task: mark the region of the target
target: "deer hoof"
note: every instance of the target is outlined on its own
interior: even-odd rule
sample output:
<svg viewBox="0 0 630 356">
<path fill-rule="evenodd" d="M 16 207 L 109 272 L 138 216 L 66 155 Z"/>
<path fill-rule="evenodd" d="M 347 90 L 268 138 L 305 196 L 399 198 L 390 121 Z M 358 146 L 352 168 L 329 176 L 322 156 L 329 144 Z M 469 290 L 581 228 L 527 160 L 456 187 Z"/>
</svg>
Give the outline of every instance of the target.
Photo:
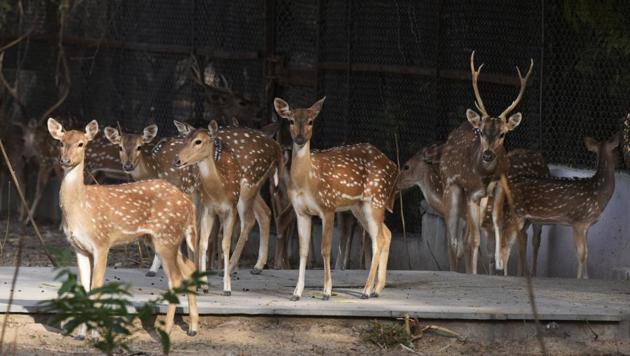
<svg viewBox="0 0 630 356">
<path fill-rule="evenodd" d="M 258 275 L 262 273 L 262 269 L 260 269 L 255 267 L 249 272 L 253 275 Z"/>
<path fill-rule="evenodd" d="M 223 296 L 231 296 L 231 291 L 223 291 Z"/>
<path fill-rule="evenodd" d="M 322 298 L 324 301 L 328 301 L 330 299 L 330 295 L 323 295 L 323 298 Z"/>
<path fill-rule="evenodd" d="M 197 335 L 197 331 L 193 330 L 188 330 L 187 335 L 191 337 L 193 337 Z"/>
<path fill-rule="evenodd" d="M 208 294 L 209 293 L 209 289 L 207 288 L 202 288 L 202 290 L 204 294 Z"/>
<path fill-rule="evenodd" d="M 300 297 L 300 296 L 293 295 L 290 299 L 290 301 L 295 301 L 293 302 L 298 301 L 299 301 Z"/>
<path fill-rule="evenodd" d="M 145 275 L 147 277 L 154 277 L 156 276 L 156 272 L 152 271 L 148 271 Z"/>
<path fill-rule="evenodd" d="M 85 335 L 75 335 L 73 338 L 76 340 L 81 341 L 85 340 Z"/>
<path fill-rule="evenodd" d="M 370 298 L 375 298 L 379 297 L 379 294 L 375 292 L 373 292 L 370 294 Z"/>
<path fill-rule="evenodd" d="M 369 295 L 365 293 L 362 293 L 360 297 L 360 299 L 369 299 Z"/>
</svg>

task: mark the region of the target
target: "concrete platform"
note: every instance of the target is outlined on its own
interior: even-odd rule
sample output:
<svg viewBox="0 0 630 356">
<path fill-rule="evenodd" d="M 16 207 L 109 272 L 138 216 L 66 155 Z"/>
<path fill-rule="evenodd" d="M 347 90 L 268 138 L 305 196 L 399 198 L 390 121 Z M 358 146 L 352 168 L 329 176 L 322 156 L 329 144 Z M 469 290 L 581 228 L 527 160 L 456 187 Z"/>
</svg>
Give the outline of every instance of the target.
<svg viewBox="0 0 630 356">
<path fill-rule="evenodd" d="M 308 270 L 305 291 L 302 300 L 293 303 L 289 300 L 297 279 L 297 270 L 266 270 L 259 276 L 252 275 L 246 270 L 241 270 L 233 280 L 232 297 L 221 296 L 222 279 L 217 275 L 210 278 L 210 294 L 201 295 L 199 299 L 200 314 L 217 315 L 267 315 L 300 316 L 361 317 L 398 317 L 406 314 L 423 319 L 494 320 L 533 320 L 528 300 L 524 278 L 458 274 L 449 272 L 417 271 L 389 271 L 388 284 L 382 297 L 362 301 L 358 297 L 367 276 L 367 271 L 333 271 L 333 296 L 328 302 L 321 299 L 322 270 Z M 597 321 L 618 322 L 630 319 L 630 282 L 621 281 L 560 279 L 533 279 L 541 320 L 560 321 Z M 20 270 L 12 313 L 37 313 L 37 305 L 39 301 L 55 297 L 60 283 L 54 280 L 56 273 L 52 268 L 24 267 Z M 166 280 L 161 272 L 154 278 L 144 277 L 145 270 L 121 269 L 109 268 L 107 280 L 119 280 L 133 284 L 134 299 L 137 303 L 153 298 L 166 288 Z M 0 266 L 0 312 L 6 311 L 13 268 Z M 185 304 L 179 311 L 187 311 Z"/>
</svg>

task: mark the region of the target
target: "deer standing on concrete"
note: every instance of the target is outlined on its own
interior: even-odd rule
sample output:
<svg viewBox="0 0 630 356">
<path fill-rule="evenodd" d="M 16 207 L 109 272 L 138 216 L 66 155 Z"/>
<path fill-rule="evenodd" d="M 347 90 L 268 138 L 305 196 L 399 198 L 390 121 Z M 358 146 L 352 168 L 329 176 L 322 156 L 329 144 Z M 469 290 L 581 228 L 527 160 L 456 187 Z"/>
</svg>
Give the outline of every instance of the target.
<svg viewBox="0 0 630 356">
<path fill-rule="evenodd" d="M 443 182 L 439 168 L 443 145 L 432 145 L 419 151 L 403 165 L 397 185 L 398 189 L 405 190 L 417 185 L 421 190 L 430 207 L 436 211 L 443 219 L 446 215 L 447 209 L 447 202 L 443 200 Z M 507 174 L 508 181 L 511 184 L 513 178 L 520 176 L 549 176 L 549 170 L 545 160 L 540 152 L 521 149 L 517 149 L 507 153 L 510 164 Z M 484 217 L 482 224 L 485 234 L 489 239 L 494 237 L 494 228 L 491 215 L 491 209 Z M 536 263 L 540 240 L 541 228 L 540 224 L 533 224 L 534 263 Z M 526 258 L 525 247 L 522 243 L 519 268 L 523 265 Z M 526 235 L 520 240 L 526 243 Z M 463 202 L 460 209 L 464 209 Z M 500 225 L 504 228 L 505 222 Z"/>
<path fill-rule="evenodd" d="M 158 126 L 154 124 L 144 128 L 142 135 L 127 133 L 123 132 L 122 128 L 117 129 L 110 127 L 104 128 L 105 135 L 109 142 L 117 147 L 119 152 L 119 167 L 122 163 L 122 169 L 136 181 L 151 179 L 162 179 L 176 186 L 183 192 L 189 195 L 194 202 L 200 201 L 197 195 L 199 186 L 199 171 L 195 166 L 180 170 L 173 169 L 173 163 L 177 152 L 183 143 L 183 139 L 176 137 L 162 139 L 155 145 L 151 144 L 158 132 Z M 161 265 L 160 257 L 156 253 L 152 264 L 145 276 L 152 277 L 156 275 Z"/>
<path fill-rule="evenodd" d="M 444 186 L 443 200 L 447 203 L 445 215 L 449 248 L 449 262 L 451 270 L 457 271 L 457 261 L 464 253 L 464 244 L 459 233 L 461 217 L 466 215 L 467 233 L 472 247 L 467 269 L 473 273 L 477 272 L 478 249 L 480 242 L 481 211 L 480 202 L 485 197 L 494 196 L 492 219 L 495 228 L 496 250 L 498 246 L 504 199 L 504 188 L 509 162 L 503 144 L 505 136 L 508 132 L 513 130 L 520 124 L 522 117 L 521 113 L 509 115 L 522 100 L 533 65 L 533 59 L 524 78 L 517 66 L 520 84 L 519 94 L 509 107 L 496 117 L 490 116 L 484 106 L 478 87 L 478 78 L 483 64 L 475 70 L 473 51 L 470 58 L 473 91 L 476 99 L 475 104 L 480 113 L 470 109 L 466 110 L 467 121 L 451 132 L 443 149 L 440 165 L 440 173 Z M 466 212 L 461 212 L 462 202 L 465 202 Z M 502 269 L 502 265 L 497 260 L 497 268 Z"/>
<path fill-rule="evenodd" d="M 91 121 L 86 127 L 84 132 L 73 130 L 66 132 L 60 123 L 50 117 L 47 126 L 52 137 L 61 142 L 60 155 L 60 163 L 65 171 L 60 190 L 60 205 L 64 219 L 64 231 L 68 240 L 76 252 L 81 284 L 87 290 L 101 287 L 104 282 L 109 248 L 118 245 L 127 244 L 147 234 L 155 249 L 163 260 L 170 288 L 179 288 L 182 280 L 190 277 L 195 270 L 194 264 L 183 256 L 179 248 L 184 236 L 190 250 L 196 251 L 195 209 L 190 198 L 173 185 L 163 180 L 149 180 L 118 185 L 84 185 L 84 171 L 86 146 L 93 140 L 98 131 L 97 121 Z M 191 322 L 188 334 L 192 336 L 196 334 L 198 329 L 198 320 L 196 296 L 191 289 L 188 294 Z M 169 334 L 172 328 L 176 309 L 176 304 L 169 304 L 166 319 L 165 331 Z M 86 329 L 84 324 L 80 330 L 79 336 L 84 338 Z"/>
<path fill-rule="evenodd" d="M 332 291 L 332 281 L 330 261 L 333 224 L 336 211 L 350 210 L 370 236 L 372 240 L 372 258 L 370 270 L 361 298 L 380 295 L 385 287 L 391 232 L 384 223 L 385 209 L 391 210 L 395 199 L 394 190 L 398 172 L 397 165 L 369 143 L 337 147 L 323 151 L 311 152 L 310 147 L 313 123 L 322 108 L 324 97 L 307 109 L 291 109 L 284 100 L 277 98 L 273 101 L 277 114 L 289 121 L 293 145 L 289 187 L 289 195 L 297 216 L 300 251 L 300 261 L 298 282 L 291 299 L 297 301 L 302 295 L 304 287 L 306 263 L 311 237 L 311 226 L 312 216 L 319 216 L 322 221 L 322 254 L 324 265 L 324 300 L 330 299 Z M 377 268 L 379 277 L 376 282 Z"/>
<path fill-rule="evenodd" d="M 509 256 L 512 244 L 529 220 L 534 223 L 572 225 L 578 263 L 577 278 L 588 279 L 587 264 L 588 251 L 587 236 L 588 229 L 597 222 L 613 194 L 615 185 L 615 158 L 614 149 L 619 145 L 620 135 L 616 134 L 609 139 L 599 142 L 587 136 L 584 141 L 587 149 L 598 155 L 598 165 L 597 170 L 591 178 L 570 178 L 523 176 L 516 177 L 511 181 L 510 188 L 513 199 L 514 209 L 512 223 L 505 235 L 505 240 L 500 241 L 500 247 L 496 252 L 495 259 L 506 261 Z"/>
<path fill-rule="evenodd" d="M 188 134 L 174 162 L 176 167 L 182 168 L 197 164 L 200 172 L 203 204 L 203 210 L 200 229 L 199 267 L 202 272 L 206 269 L 206 256 L 209 235 L 218 216 L 223 229 L 222 245 L 224 264 L 224 283 L 223 294 L 227 296 L 231 295 L 231 272 L 235 270 L 239 259 L 255 220 L 258 219 L 260 230 L 260 246 L 258 260 L 252 273 L 257 274 L 261 272 L 267 260 L 269 233 L 271 214 L 270 210 L 260 195 L 261 186 L 270 175 L 274 173 L 274 184 L 277 185 L 282 168 L 282 153 L 279 145 L 260 131 L 238 127 L 219 130 L 217 122 L 212 120 L 207 129 L 196 129 Z M 237 217 L 240 219 L 240 234 L 232 258 L 230 258 L 231 237 Z"/>
</svg>

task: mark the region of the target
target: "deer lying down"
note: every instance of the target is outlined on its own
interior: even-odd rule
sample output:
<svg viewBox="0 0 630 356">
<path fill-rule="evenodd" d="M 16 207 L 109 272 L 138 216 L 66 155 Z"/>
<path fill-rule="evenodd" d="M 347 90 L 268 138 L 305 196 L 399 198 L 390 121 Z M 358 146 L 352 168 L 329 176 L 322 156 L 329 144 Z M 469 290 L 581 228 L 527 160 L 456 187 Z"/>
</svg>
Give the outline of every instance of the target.
<svg viewBox="0 0 630 356">
<path fill-rule="evenodd" d="M 432 145 L 419 151 L 403 165 L 400 177 L 398 181 L 398 189 L 404 190 L 416 186 L 420 188 L 429 206 L 444 218 L 447 211 L 446 203 L 443 199 L 443 182 L 439 169 L 442 145 Z M 549 170 L 540 152 L 521 149 L 508 152 L 508 159 L 510 163 L 507 175 L 509 181 L 518 176 L 549 176 Z M 482 222 L 482 227 L 485 231 L 485 235 L 490 239 L 494 237 L 492 218 L 491 213 L 487 213 Z M 534 248 L 534 265 L 536 264 L 541 230 L 540 225 L 534 224 L 533 244 Z M 519 267 L 525 264 L 526 254 L 521 254 Z M 520 240 L 526 243 L 526 235 Z M 521 245 L 523 253 L 525 245 Z M 503 220 L 507 222 L 505 215 Z"/>
<path fill-rule="evenodd" d="M 619 145 L 620 135 L 616 134 L 606 141 L 599 142 L 589 137 L 584 139 L 587 150 L 598 154 L 598 165 L 597 170 L 593 176 L 588 178 L 530 177 L 524 176 L 513 179 L 510 184 L 515 210 L 509 232 L 505 234 L 505 240 L 500 242 L 500 249 L 496 251 L 495 259 L 506 261 L 509 255 L 512 244 L 527 221 L 542 224 L 559 224 L 572 226 L 578 262 L 577 278 L 588 278 L 587 267 L 588 248 L 587 243 L 587 232 L 591 225 L 596 223 L 604 210 L 614 191 L 615 179 L 614 175 L 615 161 L 614 149 Z"/>
<path fill-rule="evenodd" d="M 195 270 L 194 264 L 183 256 L 179 248 L 184 237 L 190 249 L 196 251 L 195 209 L 190 198 L 176 187 L 164 180 L 150 180 L 118 185 L 84 185 L 84 171 L 86 147 L 94 138 L 98 131 L 97 121 L 91 121 L 86 127 L 84 132 L 73 130 L 66 132 L 56 120 L 49 118 L 48 129 L 52 137 L 61 142 L 60 161 L 65 173 L 60 190 L 60 205 L 62 210 L 65 234 L 76 253 L 81 284 L 87 290 L 101 287 L 104 282 L 109 249 L 114 246 L 129 243 L 145 235 L 149 235 L 150 240 L 163 261 L 170 288 L 178 288 L 182 280 L 190 277 Z M 195 292 L 191 290 L 188 294 L 191 322 L 188 335 L 196 335 L 198 328 L 198 318 Z M 173 326 L 176 304 L 169 304 L 167 312 L 165 331 L 170 332 Z M 86 328 L 84 324 L 80 330 L 80 337 L 84 337 Z"/>
</svg>

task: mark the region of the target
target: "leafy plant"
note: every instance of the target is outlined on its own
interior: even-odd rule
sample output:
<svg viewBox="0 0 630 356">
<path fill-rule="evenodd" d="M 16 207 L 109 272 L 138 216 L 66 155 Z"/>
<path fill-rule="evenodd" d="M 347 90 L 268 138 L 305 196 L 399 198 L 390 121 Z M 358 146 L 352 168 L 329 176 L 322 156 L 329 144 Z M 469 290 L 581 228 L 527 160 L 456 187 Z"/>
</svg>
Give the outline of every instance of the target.
<svg viewBox="0 0 630 356">
<path fill-rule="evenodd" d="M 49 246 L 48 250 L 55 260 L 59 266 L 64 267 L 73 265 L 74 261 L 74 254 L 72 250 L 66 247 L 53 246 Z"/>
<path fill-rule="evenodd" d="M 361 332 L 361 338 L 364 342 L 372 344 L 382 348 L 388 348 L 395 347 L 400 344 L 413 349 L 413 344 L 411 339 L 411 335 L 406 331 L 404 326 L 398 323 L 384 323 L 376 321 L 370 321 L 367 327 Z"/>
<path fill-rule="evenodd" d="M 151 316 L 161 303 L 179 303 L 178 294 L 187 292 L 189 288 L 200 288 L 204 283 L 201 278 L 205 275 L 196 271 L 189 280 L 184 280 L 179 288 L 168 290 L 157 298 L 149 301 L 137 309 L 137 314 L 129 313 L 133 306 L 129 283 L 108 282 L 101 287 L 87 292 L 80 284 L 76 274 L 64 268 L 57 274 L 56 279 L 66 278 L 57 293 L 57 298 L 40 302 L 40 312 L 54 314 L 51 322 L 60 324 L 64 335 L 70 335 L 79 327 L 84 324 L 89 332 L 96 331 L 101 336 L 96 340 L 90 340 L 93 347 L 110 356 L 117 350 L 129 351 L 129 338 L 135 332 L 139 331 L 139 327 L 133 322 L 138 318 L 144 325 L 150 320 Z M 165 354 L 169 353 L 171 345 L 169 335 L 163 330 L 164 322 L 160 321 L 161 327 L 157 329 L 162 345 L 162 350 Z"/>
</svg>

